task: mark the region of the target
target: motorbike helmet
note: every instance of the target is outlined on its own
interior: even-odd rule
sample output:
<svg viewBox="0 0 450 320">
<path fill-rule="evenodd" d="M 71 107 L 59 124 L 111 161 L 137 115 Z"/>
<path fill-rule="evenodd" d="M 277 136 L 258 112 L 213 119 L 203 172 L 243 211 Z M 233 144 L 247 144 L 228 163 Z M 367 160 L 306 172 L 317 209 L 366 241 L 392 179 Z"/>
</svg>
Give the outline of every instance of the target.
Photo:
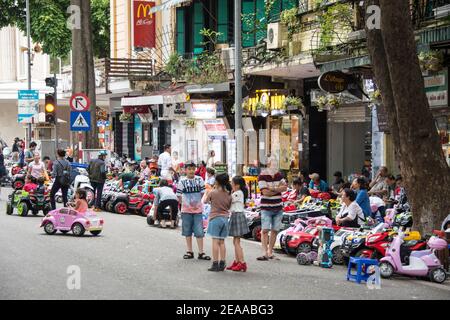
<svg viewBox="0 0 450 320">
<path fill-rule="evenodd" d="M 412 227 L 413 223 L 413 221 L 412 216 L 410 212 L 406 212 L 399 214 L 395 217 L 393 225 L 395 227 L 399 227 L 408 228 Z"/>
</svg>

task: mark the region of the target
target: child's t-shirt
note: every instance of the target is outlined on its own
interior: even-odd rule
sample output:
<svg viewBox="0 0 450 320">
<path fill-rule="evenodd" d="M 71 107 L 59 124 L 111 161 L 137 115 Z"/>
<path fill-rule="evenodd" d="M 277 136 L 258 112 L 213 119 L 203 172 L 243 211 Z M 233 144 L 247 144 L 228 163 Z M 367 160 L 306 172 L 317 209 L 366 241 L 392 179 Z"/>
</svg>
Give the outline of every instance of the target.
<svg viewBox="0 0 450 320">
<path fill-rule="evenodd" d="M 193 214 L 201 214 L 203 211 L 202 197 L 205 190 L 205 184 L 202 178 L 198 176 L 193 177 L 195 178 L 190 179 L 186 177 L 181 178 L 177 186 L 177 196 L 181 196 L 182 200 L 181 211 L 182 213 Z"/>
<path fill-rule="evenodd" d="M 219 216 L 224 217 L 228 217 L 232 201 L 231 195 L 227 192 L 223 190 L 219 189 L 215 189 L 208 194 L 205 200 L 206 203 L 211 203 L 211 211 L 209 215 L 209 221 Z"/>
<path fill-rule="evenodd" d="M 76 199 L 75 210 L 81 213 L 85 213 L 88 209 L 88 204 L 86 200 L 82 199 L 78 199 L 77 201 Z"/>
</svg>

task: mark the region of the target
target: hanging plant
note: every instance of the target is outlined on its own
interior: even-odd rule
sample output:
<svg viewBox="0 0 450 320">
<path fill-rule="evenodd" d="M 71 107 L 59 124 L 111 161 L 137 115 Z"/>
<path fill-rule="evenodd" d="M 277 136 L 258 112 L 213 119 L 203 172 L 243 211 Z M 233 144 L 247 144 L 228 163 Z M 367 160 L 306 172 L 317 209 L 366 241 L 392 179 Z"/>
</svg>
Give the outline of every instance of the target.
<svg viewBox="0 0 450 320">
<path fill-rule="evenodd" d="M 442 70 L 443 66 L 444 58 L 443 52 L 439 50 L 433 50 L 431 51 L 425 52 L 421 52 L 418 56 L 420 66 L 422 70 L 422 71 L 426 71 L 437 72 L 441 70 Z"/>
<path fill-rule="evenodd" d="M 286 110 L 299 110 L 304 111 L 305 108 L 301 98 L 293 96 L 289 96 L 285 98 L 283 102 L 283 108 Z"/>
<path fill-rule="evenodd" d="M 382 92 L 378 89 L 376 90 L 370 94 L 370 100 L 374 102 L 381 102 L 382 98 L 381 93 Z"/>
<path fill-rule="evenodd" d="M 262 116 L 266 116 L 268 115 L 270 111 L 270 107 L 269 104 L 258 101 L 255 106 L 256 108 L 257 114 Z"/>
<path fill-rule="evenodd" d="M 122 113 L 119 117 L 119 121 L 122 122 L 131 122 L 133 117 L 134 116 L 130 113 Z"/>
<path fill-rule="evenodd" d="M 334 111 L 338 109 L 341 106 L 342 102 L 340 97 L 336 95 L 330 95 L 326 96 L 322 96 L 318 98 L 316 102 L 318 110 L 320 112 L 325 110 L 330 111 Z"/>
</svg>

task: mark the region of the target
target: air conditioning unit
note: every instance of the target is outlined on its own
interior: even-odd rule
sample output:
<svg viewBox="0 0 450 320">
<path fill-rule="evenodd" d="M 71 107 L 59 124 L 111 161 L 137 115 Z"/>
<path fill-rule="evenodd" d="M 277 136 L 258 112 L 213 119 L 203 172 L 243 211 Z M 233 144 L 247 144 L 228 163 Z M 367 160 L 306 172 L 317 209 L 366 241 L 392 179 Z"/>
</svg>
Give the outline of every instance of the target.
<svg viewBox="0 0 450 320">
<path fill-rule="evenodd" d="M 282 42 L 287 35 L 285 28 L 281 23 L 277 22 L 278 23 L 270 23 L 268 24 L 267 33 L 267 49 L 278 49 L 282 47 Z"/>
<path fill-rule="evenodd" d="M 366 38 L 366 33 L 364 29 L 359 30 L 355 31 L 349 33 L 347 38 L 349 41 L 353 41 L 362 40 Z"/>
<path fill-rule="evenodd" d="M 435 19 L 441 18 L 446 16 L 450 15 L 450 4 L 446 5 L 433 9 Z"/>
<path fill-rule="evenodd" d="M 220 54 L 222 64 L 223 64 L 226 70 L 234 70 L 235 66 L 235 48 L 233 47 L 228 47 L 230 48 L 225 48 L 221 49 L 221 56 Z"/>
</svg>

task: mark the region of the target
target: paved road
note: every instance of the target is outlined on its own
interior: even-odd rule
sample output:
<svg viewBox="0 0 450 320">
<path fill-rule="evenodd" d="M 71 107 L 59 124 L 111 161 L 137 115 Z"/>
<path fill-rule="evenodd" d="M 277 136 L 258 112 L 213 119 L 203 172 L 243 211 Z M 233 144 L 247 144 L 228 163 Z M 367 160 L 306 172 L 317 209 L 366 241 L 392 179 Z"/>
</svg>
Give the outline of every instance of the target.
<svg viewBox="0 0 450 320">
<path fill-rule="evenodd" d="M 345 268 L 337 266 L 330 270 L 309 266 L 299 266 L 294 258 L 282 255 L 280 261 L 257 262 L 256 258 L 260 253 L 259 244 L 245 240 L 243 245 L 249 266 L 247 273 L 224 272 L 220 273 L 207 272 L 210 262 L 194 260 L 183 260 L 184 242 L 179 230 L 163 230 L 147 226 L 145 218 L 132 215 L 124 216 L 108 213 L 100 213 L 105 221 L 104 232 L 98 237 L 86 236 L 82 238 L 59 234 L 48 237 L 39 226 L 42 216 L 32 217 L 6 216 L 5 211 L 5 201 L 0 202 L 0 299 L 342 299 L 450 299 L 450 282 L 440 285 L 404 278 L 382 281 L 380 290 L 370 290 L 365 286 L 345 281 Z M 81 289 L 72 291 L 67 288 L 67 268 L 74 265 L 79 266 L 81 273 Z M 228 257 L 232 258 L 232 242 L 227 240 Z M 1 198 L 5 199 L 8 191 L 3 188 Z M 207 239 L 207 249 L 210 253 L 210 239 Z"/>
</svg>

